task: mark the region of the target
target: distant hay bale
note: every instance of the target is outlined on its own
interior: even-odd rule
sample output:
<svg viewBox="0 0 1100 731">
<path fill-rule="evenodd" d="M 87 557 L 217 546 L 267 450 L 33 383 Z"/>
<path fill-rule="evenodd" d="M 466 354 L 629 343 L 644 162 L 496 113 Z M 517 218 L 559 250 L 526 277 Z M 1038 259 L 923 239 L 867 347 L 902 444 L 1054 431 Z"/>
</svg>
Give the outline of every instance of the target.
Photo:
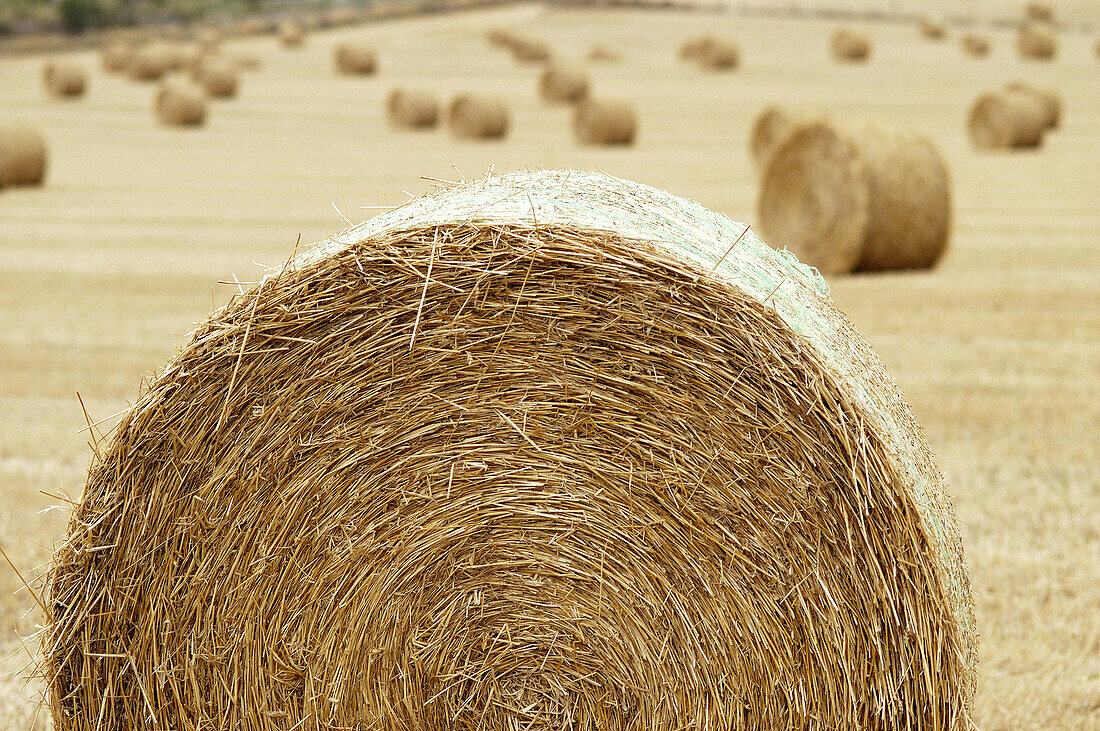
<svg viewBox="0 0 1100 731">
<path fill-rule="evenodd" d="M 870 57 L 871 47 L 869 38 L 863 34 L 847 28 L 840 28 L 833 35 L 831 41 L 831 50 L 835 59 L 842 61 L 857 62 L 866 60 Z"/>
<path fill-rule="evenodd" d="M 168 56 L 168 71 L 189 72 L 197 68 L 205 53 L 199 45 L 192 43 L 172 43 L 165 46 Z"/>
<path fill-rule="evenodd" d="M 173 62 L 172 52 L 162 43 L 152 43 L 139 48 L 132 55 L 129 62 L 127 73 L 130 78 L 137 81 L 155 81 L 159 80 L 172 70 Z"/>
<path fill-rule="evenodd" d="M 206 95 L 212 98 L 228 98 L 236 96 L 239 84 L 236 65 L 230 60 L 213 57 L 204 59 L 192 76 L 193 80 L 203 89 Z"/>
<path fill-rule="evenodd" d="M 87 82 L 87 75 L 82 67 L 73 63 L 61 62 L 48 62 L 43 69 L 43 84 L 50 95 L 57 97 L 79 97 L 85 93 Z"/>
<path fill-rule="evenodd" d="M 490 46 L 510 51 L 515 43 L 517 36 L 511 31 L 500 28 L 493 28 L 486 32 L 486 40 Z"/>
<path fill-rule="evenodd" d="M 977 646 L 972 597 L 957 520 L 927 439 L 880 358 L 833 304 L 821 279 L 738 224 L 697 204 L 639 184 L 581 170 L 523 173 L 455 186 L 373 218 L 279 267 L 202 322 L 104 440 L 44 582 L 43 677 L 55 731 L 103 729 L 762 729 L 964 729 L 972 726 Z"/>
<path fill-rule="evenodd" d="M 1057 40 L 1053 30 L 1048 24 L 1037 22 L 1028 22 L 1020 27 L 1017 37 L 1017 51 L 1022 58 L 1034 60 L 1050 60 L 1055 56 L 1057 49 Z"/>
<path fill-rule="evenodd" d="M 920 19 L 919 24 L 919 29 L 921 34 L 925 39 L 937 41 L 942 40 L 946 37 L 946 27 L 942 22 L 925 17 Z"/>
<path fill-rule="evenodd" d="M 987 37 L 974 33 L 967 33 L 961 36 L 960 42 L 965 53 L 974 57 L 984 57 L 988 55 L 990 50 L 990 43 Z"/>
<path fill-rule="evenodd" d="M 539 81 L 539 92 L 542 99 L 552 103 L 577 103 L 587 98 L 589 91 L 589 81 L 584 71 L 577 67 L 561 63 L 552 63 L 542 71 Z"/>
<path fill-rule="evenodd" d="M 216 54 L 220 52 L 222 40 L 222 33 L 217 29 L 209 27 L 199 28 L 195 35 L 195 42 L 204 54 Z"/>
<path fill-rule="evenodd" d="M 43 184 L 48 159 L 46 143 L 42 135 L 33 129 L 20 125 L 0 123 L 0 188 L 15 186 L 34 186 Z"/>
<path fill-rule="evenodd" d="M 203 89 L 195 84 L 179 79 L 171 79 L 161 86 L 154 99 L 154 109 L 159 120 L 163 125 L 189 127 L 203 125 L 206 115 L 206 103 Z"/>
<path fill-rule="evenodd" d="M 825 119 L 825 114 L 818 110 L 771 105 L 764 109 L 755 121 L 750 134 L 750 151 L 752 159 L 758 171 L 763 170 L 771 156 L 795 129 L 804 124 Z"/>
<path fill-rule="evenodd" d="M 1006 84 L 1006 89 L 1032 95 L 1039 101 L 1044 110 L 1044 124 L 1047 129 L 1055 129 L 1061 126 L 1062 106 L 1061 99 L 1055 91 L 1034 86 L 1025 82 L 1017 81 Z"/>
<path fill-rule="evenodd" d="M 387 114 L 390 121 L 396 127 L 408 129 L 428 129 L 437 126 L 439 114 L 439 106 L 435 94 L 431 92 L 400 89 L 394 89 L 390 94 L 387 100 Z"/>
<path fill-rule="evenodd" d="M 621 54 L 605 44 L 595 44 L 588 52 L 587 58 L 590 62 L 599 63 L 616 63 L 622 60 Z"/>
<path fill-rule="evenodd" d="M 634 144 L 638 126 L 635 112 L 632 106 L 625 102 L 594 99 L 589 99 L 577 105 L 573 119 L 573 128 L 576 139 L 583 144 L 625 146 Z"/>
<path fill-rule="evenodd" d="M 1025 18 L 1029 20 L 1034 20 L 1046 22 L 1052 22 L 1054 19 L 1054 10 L 1050 4 L 1043 2 L 1028 2 L 1025 7 Z"/>
<path fill-rule="evenodd" d="M 134 45 L 128 42 L 118 41 L 110 43 L 103 48 L 101 55 L 101 65 L 104 70 L 111 73 L 120 73 L 126 71 L 135 52 Z"/>
<path fill-rule="evenodd" d="M 691 38 L 685 41 L 680 48 L 678 53 L 680 60 L 695 62 L 709 47 L 715 40 L 709 36 Z"/>
<path fill-rule="evenodd" d="M 503 101 L 495 97 L 469 94 L 461 94 L 453 100 L 448 111 L 448 126 L 453 135 L 460 138 L 477 139 L 499 138 L 506 135 L 509 124 L 509 113 Z"/>
<path fill-rule="evenodd" d="M 515 37 L 510 48 L 513 59 L 521 63 L 533 63 L 546 61 L 550 59 L 552 54 L 549 45 L 543 41 L 538 39 L 523 37 Z"/>
<path fill-rule="evenodd" d="M 303 46 L 305 42 L 305 32 L 304 28 L 300 23 L 294 22 L 282 22 L 278 28 L 278 34 L 282 45 L 286 48 L 299 48 Z"/>
<path fill-rule="evenodd" d="M 683 43 L 679 51 L 679 57 L 683 60 L 698 64 L 701 68 L 712 70 L 731 70 L 738 66 L 740 58 L 739 48 L 732 40 L 711 36 L 691 38 Z"/>
<path fill-rule="evenodd" d="M 1035 94 L 1018 90 L 1007 89 L 982 95 L 971 108 L 967 122 L 968 133 L 972 143 L 977 149 L 997 149 L 1034 148 L 1041 145 L 1044 134 L 1050 124 L 1050 112 L 1040 97 Z"/>
<path fill-rule="evenodd" d="M 229 61 L 240 71 L 256 71 L 263 67 L 259 58 L 252 54 L 236 52 L 238 53 L 227 54 L 222 57 Z"/>
<path fill-rule="evenodd" d="M 375 53 L 372 47 L 359 43 L 341 43 L 336 47 L 334 57 L 337 72 L 344 75 L 372 75 L 376 73 L 377 67 L 377 61 Z"/>
<path fill-rule="evenodd" d="M 787 247 L 802 261 L 827 273 L 929 268 L 936 263 L 947 244 L 951 219 L 950 184 L 943 160 L 931 142 L 920 136 L 890 129 L 865 126 L 850 129 L 819 120 L 796 129 L 772 155 L 763 174 L 758 210 L 760 225 L 773 245 Z"/>
</svg>

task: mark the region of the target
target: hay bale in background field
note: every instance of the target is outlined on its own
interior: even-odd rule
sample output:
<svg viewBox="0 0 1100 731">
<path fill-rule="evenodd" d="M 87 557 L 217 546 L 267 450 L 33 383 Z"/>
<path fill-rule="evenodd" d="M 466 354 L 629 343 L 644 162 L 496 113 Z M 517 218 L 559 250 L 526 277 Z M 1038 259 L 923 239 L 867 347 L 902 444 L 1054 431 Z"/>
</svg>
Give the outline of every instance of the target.
<svg viewBox="0 0 1100 731">
<path fill-rule="evenodd" d="M 575 138 L 583 144 L 600 145 L 630 145 L 634 143 L 637 132 L 637 121 L 635 112 L 632 106 L 627 102 L 593 99 L 589 99 L 577 105 L 574 112 L 573 127 Z"/>
<path fill-rule="evenodd" d="M 1050 4 L 1043 2 L 1029 2 L 1025 7 L 1025 19 L 1049 22 L 1054 21 L 1054 10 Z"/>
<path fill-rule="evenodd" d="M 486 32 L 486 40 L 490 46 L 505 50 L 511 50 L 516 40 L 517 36 L 512 32 L 508 30 L 500 28 L 493 28 Z"/>
<path fill-rule="evenodd" d="M 943 40 L 946 36 L 946 26 L 940 21 L 924 17 L 919 22 L 919 29 L 922 36 L 926 39 L 936 41 Z"/>
<path fill-rule="evenodd" d="M 236 66 L 230 60 L 213 57 L 204 59 L 192 76 L 193 80 L 203 89 L 207 96 L 214 98 L 228 98 L 236 96 L 239 84 Z"/>
<path fill-rule="evenodd" d="M 45 582 L 44 668 L 55 731 L 130 728 L 285 728 L 547 729 L 704 728 L 785 728 L 811 718 L 816 729 L 970 727 L 977 644 L 971 596 L 956 519 L 926 438 L 878 357 L 832 304 L 820 279 L 740 225 L 684 199 L 604 175 L 564 171 L 513 175 L 449 189 L 379 216 L 294 260 L 203 322 L 125 415 L 93 469 Z"/>
<path fill-rule="evenodd" d="M 1057 40 L 1053 30 L 1048 24 L 1037 22 L 1027 22 L 1020 27 L 1017 37 L 1017 49 L 1020 56 L 1025 59 L 1038 60 L 1050 60 L 1055 56 L 1057 49 Z"/>
<path fill-rule="evenodd" d="M 842 61 L 866 61 L 869 57 L 871 48 L 869 38 L 865 35 L 848 28 L 839 28 L 833 35 L 831 41 L 831 51 L 835 59 Z"/>
<path fill-rule="evenodd" d="M 29 127 L 13 124 L 0 123 L 0 187 L 41 185 L 44 179 L 47 163 L 47 150 L 45 141 L 41 134 Z"/>
<path fill-rule="evenodd" d="M 621 55 L 613 49 L 603 44 L 597 44 L 592 46 L 587 55 L 587 59 L 591 62 L 596 63 L 616 63 L 622 60 Z"/>
<path fill-rule="evenodd" d="M 700 51 L 694 60 L 702 69 L 721 71 L 734 69 L 739 65 L 740 54 L 738 46 L 728 39 L 712 38 Z"/>
<path fill-rule="evenodd" d="M 523 37 L 515 37 L 509 49 L 514 60 L 521 63 L 534 63 L 549 60 L 551 56 L 551 51 L 549 45 L 543 41 L 538 39 Z"/>
<path fill-rule="evenodd" d="M 752 159 L 758 171 L 763 170 L 771 156 L 795 129 L 804 124 L 824 120 L 826 115 L 819 110 L 771 105 L 764 109 L 756 119 L 750 133 L 750 151 Z"/>
<path fill-rule="evenodd" d="M 553 103 L 577 103 L 587 98 L 589 91 L 589 81 L 583 70 L 575 66 L 562 63 L 552 63 L 542 71 L 539 81 L 539 91 L 541 98 L 545 101 Z"/>
<path fill-rule="evenodd" d="M 134 44 L 122 41 L 116 41 L 110 43 L 103 48 L 101 55 L 101 65 L 104 70 L 111 73 L 120 73 L 126 71 L 135 52 Z"/>
<path fill-rule="evenodd" d="M 338 73 L 346 75 L 372 75 L 376 73 L 377 65 L 376 54 L 371 46 L 360 43 L 341 43 L 336 48 L 334 54 L 335 66 Z"/>
<path fill-rule="evenodd" d="M 985 36 L 975 33 L 965 33 L 960 40 L 963 49 L 966 54 L 975 57 L 984 57 L 988 55 L 990 50 L 990 45 L 989 41 Z"/>
<path fill-rule="evenodd" d="M 763 173 L 757 218 L 772 244 L 790 249 L 802 261 L 828 273 L 927 268 L 935 265 L 947 244 L 951 220 L 950 186 L 946 168 L 938 151 L 927 138 L 897 130 L 868 126 L 845 128 L 833 123 L 820 121 L 798 127 L 772 155 Z"/>
<path fill-rule="evenodd" d="M 278 28 L 278 34 L 282 45 L 286 48 L 299 48 L 303 46 L 305 42 L 305 32 L 304 28 L 300 23 L 287 21 L 280 24 Z"/>
<path fill-rule="evenodd" d="M 390 121 L 396 127 L 408 129 L 426 129 L 435 127 L 438 121 L 439 111 L 439 105 L 435 94 L 431 92 L 400 89 L 394 89 L 390 94 L 387 100 L 387 114 Z"/>
<path fill-rule="evenodd" d="M 706 49 L 715 41 L 709 36 L 691 38 L 685 41 L 679 49 L 678 55 L 681 60 L 695 62 Z"/>
<path fill-rule="evenodd" d="M 173 61 L 171 52 L 163 43 L 151 43 L 138 48 L 130 58 L 127 73 L 130 78 L 137 81 L 156 81 L 161 79 L 171 70 Z"/>
<path fill-rule="evenodd" d="M 87 75 L 82 67 L 73 63 L 61 62 L 48 62 L 43 68 L 43 82 L 46 89 L 49 94 L 56 97 L 79 97 L 85 93 L 87 82 Z"/>
<path fill-rule="evenodd" d="M 241 71 L 257 71 L 262 67 L 262 63 L 254 54 L 236 52 L 221 57 L 232 63 L 234 67 Z"/>
<path fill-rule="evenodd" d="M 1023 91 L 1006 89 L 979 97 L 969 112 L 967 128 L 972 144 L 979 149 L 1035 148 L 1039 146 L 1050 121 L 1049 110 L 1039 96 Z"/>
<path fill-rule="evenodd" d="M 171 79 L 160 87 L 154 99 L 154 109 L 159 121 L 165 126 L 200 126 L 204 123 L 206 115 L 206 104 L 203 89 L 195 84 L 179 79 Z"/>
<path fill-rule="evenodd" d="M 502 138 L 507 132 L 509 121 L 508 111 L 503 101 L 495 97 L 469 94 L 462 94 L 453 99 L 448 112 L 448 125 L 451 132 L 456 137 L 472 139 Z"/>
<path fill-rule="evenodd" d="M 204 55 L 202 48 L 195 43 L 170 43 L 165 46 L 168 57 L 168 70 L 178 72 L 190 72 L 197 68 Z"/>
<path fill-rule="evenodd" d="M 1044 110 L 1044 125 L 1046 129 L 1055 129 L 1059 127 L 1062 113 L 1062 106 L 1061 99 L 1057 93 L 1049 89 L 1040 88 L 1024 82 L 1018 81 L 1007 84 L 1005 88 L 1011 91 L 1021 92 L 1035 97 L 1040 103 Z"/>
<path fill-rule="evenodd" d="M 217 29 L 209 27 L 199 28 L 195 35 L 195 43 L 201 50 L 203 54 L 217 54 L 221 51 L 222 33 Z"/>
</svg>

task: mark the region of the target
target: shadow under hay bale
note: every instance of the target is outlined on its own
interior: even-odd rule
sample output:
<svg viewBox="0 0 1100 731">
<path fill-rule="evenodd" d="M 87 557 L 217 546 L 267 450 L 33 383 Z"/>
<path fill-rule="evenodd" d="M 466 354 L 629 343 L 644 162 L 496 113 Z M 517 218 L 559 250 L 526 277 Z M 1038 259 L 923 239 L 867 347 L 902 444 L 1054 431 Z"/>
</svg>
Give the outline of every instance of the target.
<svg viewBox="0 0 1100 731">
<path fill-rule="evenodd" d="M 16 186 L 35 186 L 43 184 L 48 160 L 46 143 L 42 135 L 33 129 L 20 125 L 0 123 L 0 188 Z"/>
<path fill-rule="evenodd" d="M 826 273 L 932 268 L 947 245 L 951 221 L 951 199 L 947 170 L 937 149 L 926 138 L 896 130 L 869 126 L 846 128 L 830 122 L 815 122 L 797 128 L 771 156 L 763 175 L 758 206 L 759 223 L 773 245 L 789 248 L 802 261 Z"/>
<path fill-rule="evenodd" d="M 121 73 L 126 71 L 135 52 L 135 46 L 128 42 L 115 41 L 110 43 L 104 47 L 101 53 L 101 64 L 104 71 L 111 73 Z"/>
<path fill-rule="evenodd" d="M 194 127 L 203 125 L 206 118 L 206 102 L 203 89 L 195 84 L 175 78 L 164 83 L 158 90 L 154 100 L 154 110 L 160 123 L 166 126 L 181 127 Z"/>
<path fill-rule="evenodd" d="M 502 100 L 491 96 L 464 94 L 456 97 L 452 102 L 448 111 L 448 126 L 451 133 L 456 137 L 468 139 L 483 139 L 500 138 L 506 135 L 509 124 L 509 116 L 507 108 Z"/>
<path fill-rule="evenodd" d="M 971 725 L 977 647 L 972 596 L 956 517 L 927 440 L 882 362 L 830 300 L 819 278 L 739 225 L 696 204 L 635 183 L 576 170 L 512 175 L 451 188 L 382 215 L 297 258 L 210 315 L 125 414 L 94 466 L 44 583 L 43 676 L 56 731 L 135 728 L 293 728 L 512 729 L 664 729 L 786 728 L 811 718 L 815 729 L 952 729 Z"/>
<path fill-rule="evenodd" d="M 1020 90 L 1006 89 L 979 97 L 969 112 L 967 123 L 968 134 L 973 145 L 979 149 L 1039 148 L 1051 120 L 1050 111 L 1038 95 Z"/>
<path fill-rule="evenodd" d="M 237 95 L 239 84 L 237 69 L 232 60 L 216 57 L 209 57 L 203 59 L 192 75 L 193 81 L 202 88 L 206 95 L 212 98 L 231 98 Z"/>
<path fill-rule="evenodd" d="M 589 99 L 577 105 L 574 112 L 573 121 L 574 136 L 579 143 L 591 145 L 628 146 L 635 142 L 638 129 L 636 114 L 631 104 L 623 101 Z"/>
<path fill-rule="evenodd" d="M 374 75 L 377 70 L 377 61 L 375 51 L 369 46 L 364 44 L 350 43 L 341 43 L 336 47 L 334 55 L 335 65 L 337 72 L 344 75 Z"/>
<path fill-rule="evenodd" d="M 866 35 L 847 28 L 840 28 L 833 35 L 831 41 L 831 50 L 833 57 L 837 60 L 847 62 L 863 62 L 869 58 L 871 50 L 870 40 Z"/>
<path fill-rule="evenodd" d="M 544 101 L 552 103 L 577 103 L 584 100 L 589 95 L 589 81 L 583 70 L 577 67 L 561 63 L 552 63 L 544 69 L 540 75 L 539 84 L 539 90 L 540 96 Z"/>
<path fill-rule="evenodd" d="M 826 116 L 821 110 L 770 105 L 756 119 L 750 133 L 750 154 L 757 170 L 762 171 L 772 155 L 795 129 L 804 124 L 825 120 Z"/>
<path fill-rule="evenodd" d="M 970 56 L 979 58 L 988 56 L 990 49 L 990 43 L 987 37 L 974 33 L 968 33 L 961 36 L 960 41 L 962 47 L 965 53 Z"/>
<path fill-rule="evenodd" d="M 387 100 L 387 115 L 390 122 L 396 127 L 406 129 L 430 129 L 436 127 L 439 116 L 439 105 L 435 94 L 431 92 L 399 89 L 395 89 L 390 94 Z"/>
<path fill-rule="evenodd" d="M 43 68 L 43 84 L 50 95 L 60 98 L 73 98 L 83 96 L 86 90 L 87 82 L 87 75 L 83 68 L 73 63 L 57 62 L 49 62 Z"/>
<path fill-rule="evenodd" d="M 1022 58 L 1032 60 L 1052 60 L 1057 53 L 1057 40 L 1053 30 L 1048 24 L 1036 22 L 1028 22 L 1021 26 L 1018 32 L 1016 41 L 1018 53 Z"/>
<path fill-rule="evenodd" d="M 278 34 L 280 42 L 284 48 L 295 49 L 303 47 L 305 43 L 306 33 L 305 29 L 300 23 L 294 22 L 284 22 L 278 25 Z"/>
</svg>

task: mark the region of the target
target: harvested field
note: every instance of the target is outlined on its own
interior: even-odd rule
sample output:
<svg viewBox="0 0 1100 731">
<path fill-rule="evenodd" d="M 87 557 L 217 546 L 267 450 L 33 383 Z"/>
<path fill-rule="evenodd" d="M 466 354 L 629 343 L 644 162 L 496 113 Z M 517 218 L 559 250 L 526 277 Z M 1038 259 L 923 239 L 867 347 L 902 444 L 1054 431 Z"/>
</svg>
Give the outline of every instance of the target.
<svg viewBox="0 0 1100 731">
<path fill-rule="evenodd" d="M 432 187 L 435 182 L 527 167 L 597 169 L 690 198 L 755 227 L 758 184 L 747 143 L 754 119 L 769 104 L 803 105 L 835 116 L 908 129 L 931 138 L 948 163 L 953 199 L 951 242 L 933 271 L 831 277 L 832 297 L 883 359 L 921 421 L 957 507 L 976 602 L 980 660 L 974 719 L 981 729 L 1093 729 L 1100 725 L 1100 468 L 1095 451 L 1100 422 L 1100 129 L 1095 33 L 1059 29 L 1057 56 L 1041 64 L 1019 58 L 1014 27 L 974 26 L 992 48 L 982 61 L 966 60 L 958 43 L 928 43 L 907 23 L 851 23 L 874 39 L 874 51 L 861 65 L 837 64 L 828 56 L 834 21 L 640 10 L 556 10 L 521 6 L 318 31 L 296 52 L 286 52 L 276 37 L 222 40 L 223 54 L 247 54 L 260 62 L 231 102 L 214 106 L 204 126 L 183 131 L 159 125 L 150 110 L 156 87 L 102 71 L 97 51 L 66 54 L 89 72 L 88 90 L 78 105 L 60 104 L 42 94 L 42 56 L 0 58 L 4 119 L 41 130 L 50 150 L 45 186 L 0 190 L 0 545 L 24 575 L 35 577 L 66 530 L 67 513 L 52 507 L 80 495 L 90 459 L 84 408 L 105 433 L 137 394 L 140 380 L 165 363 L 190 329 L 237 290 L 233 277 L 249 283 L 290 256 L 297 243 L 318 240 Z M 588 67 L 596 96 L 630 101 L 642 131 L 632 147 L 578 146 L 571 133 L 572 108 L 546 106 L 537 93 L 538 66 L 516 64 L 484 41 L 490 27 L 529 28 L 564 57 L 583 58 L 597 42 L 620 51 L 622 62 Z M 1037 149 L 992 155 L 973 148 L 965 125 L 975 98 L 1012 80 L 1056 91 L 1063 104 L 1060 128 Z M 510 115 L 508 135 L 487 145 L 456 141 L 444 130 L 413 134 L 391 128 L 386 99 L 394 87 L 432 91 L 442 102 L 469 90 L 506 98 Z M 29 729 L 35 691 L 16 677 L 26 663 L 16 635 L 31 635 L 40 616 L 12 573 L 0 569 L 0 729 Z M 707 34 L 735 38 L 742 54 L 736 74 L 704 74 L 676 59 L 682 40 Z M 340 42 L 368 42 L 385 62 L 378 79 L 348 94 L 349 81 L 332 74 L 333 49 Z M 1096 3 L 1055 4 L 1058 22 L 1081 24 Z M 944 2 L 929 10 L 982 13 L 998 2 Z"/>
</svg>

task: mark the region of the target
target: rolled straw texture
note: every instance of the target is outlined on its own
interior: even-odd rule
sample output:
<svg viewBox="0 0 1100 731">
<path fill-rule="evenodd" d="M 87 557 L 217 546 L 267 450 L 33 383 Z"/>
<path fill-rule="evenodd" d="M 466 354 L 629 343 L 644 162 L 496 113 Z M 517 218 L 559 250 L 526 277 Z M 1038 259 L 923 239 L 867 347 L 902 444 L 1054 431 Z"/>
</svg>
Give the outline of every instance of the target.
<svg viewBox="0 0 1100 731">
<path fill-rule="evenodd" d="M 871 49 L 870 41 L 865 35 L 846 28 L 840 28 L 834 34 L 831 41 L 831 48 L 834 58 L 843 61 L 863 61 L 869 58 Z"/>
<path fill-rule="evenodd" d="M 539 82 L 539 90 L 542 100 L 553 103 L 576 103 L 584 100 L 589 95 L 589 81 L 583 70 L 569 65 L 558 63 L 552 63 L 541 72 Z"/>
<path fill-rule="evenodd" d="M 439 106 L 435 93 L 426 91 L 395 89 L 390 94 L 387 100 L 387 112 L 390 122 L 395 126 L 408 129 L 424 129 L 436 127 L 439 116 Z"/>
<path fill-rule="evenodd" d="M 881 361 L 830 302 L 823 281 L 737 223 L 661 191 L 597 174 L 563 171 L 519 174 L 455 187 L 377 217 L 298 257 L 204 322 L 124 417 L 94 468 L 46 583 L 45 675 L 56 729 L 151 728 L 657 729 L 690 728 L 967 729 L 976 648 L 971 599 L 955 519 L 928 445 Z"/>
<path fill-rule="evenodd" d="M 761 227 L 773 245 L 789 248 L 802 261 L 828 273 L 933 267 L 947 245 L 951 219 L 950 186 L 946 168 L 938 151 L 926 138 L 897 130 L 870 126 L 846 127 L 831 122 L 814 122 L 796 129 L 770 158 L 762 178 L 758 212 Z"/>
<path fill-rule="evenodd" d="M 43 82 L 49 94 L 58 97 L 78 97 L 83 95 L 86 89 L 87 81 L 87 74 L 81 66 L 72 63 L 50 62 L 43 67 Z"/>
<path fill-rule="evenodd" d="M 12 186 L 40 185 L 44 179 L 48 158 L 45 140 L 37 131 L 28 127 L 12 124 L 0 124 L 0 188 Z"/>
<path fill-rule="evenodd" d="M 448 111 L 448 125 L 452 134 L 461 138 L 502 138 L 507 132 L 509 124 L 509 116 L 507 108 L 501 100 L 496 97 L 464 94 L 456 97 L 452 102 Z"/>
<path fill-rule="evenodd" d="M 981 96 L 971 108 L 967 122 L 968 133 L 973 145 L 980 149 L 1034 148 L 1041 145 L 1044 133 L 1049 128 L 1050 112 L 1039 96 L 1023 91 L 1007 89 Z"/>
<path fill-rule="evenodd" d="M 757 170 L 763 170 L 771 156 L 782 144 L 793 131 L 803 124 L 825 119 L 824 113 L 818 110 L 770 105 L 762 111 L 755 121 L 750 133 L 750 153 Z"/>
<path fill-rule="evenodd" d="M 580 143 L 595 145 L 631 145 L 635 141 L 638 124 L 633 106 L 626 102 L 612 100 L 590 99 L 581 103 L 575 108 L 573 120 L 574 135 Z"/>
</svg>

